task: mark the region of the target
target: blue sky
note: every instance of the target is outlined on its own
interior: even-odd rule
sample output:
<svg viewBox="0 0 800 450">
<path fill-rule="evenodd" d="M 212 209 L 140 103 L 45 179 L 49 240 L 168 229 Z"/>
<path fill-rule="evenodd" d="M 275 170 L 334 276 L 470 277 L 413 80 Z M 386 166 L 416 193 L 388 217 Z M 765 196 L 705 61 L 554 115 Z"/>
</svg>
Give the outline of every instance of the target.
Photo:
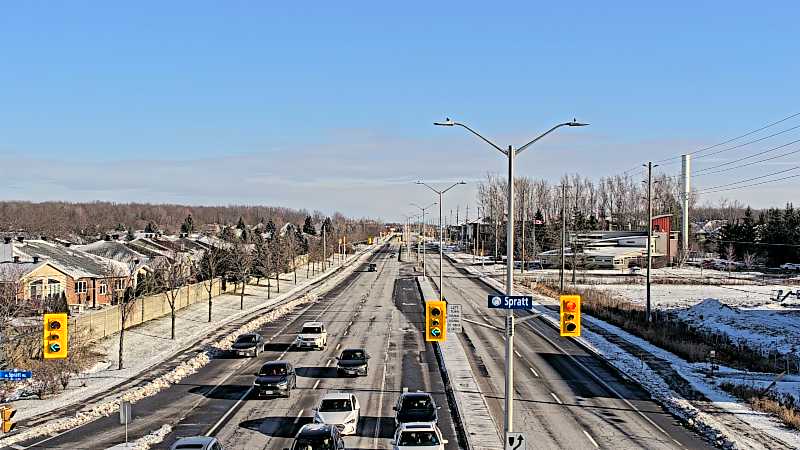
<svg viewBox="0 0 800 450">
<path fill-rule="evenodd" d="M 135 2 L 74 2 L 18 2 L 5 5 L 0 16 L 0 158 L 0 175 L 6 182 L 0 198 L 21 199 L 176 201 L 198 204 L 261 203 L 397 218 L 397 204 L 427 200 L 427 194 L 409 180 L 474 180 L 503 169 L 503 161 L 482 144 L 458 131 L 433 127 L 430 122 L 448 116 L 467 122 L 503 143 L 520 143 L 555 123 L 575 117 L 593 124 L 589 128 L 565 131 L 543 142 L 520 160 L 520 175 L 554 178 L 567 171 L 597 177 L 616 173 L 647 160 L 668 157 L 728 138 L 799 111 L 800 42 L 796 34 L 797 2 L 771 2 L 768 9 L 749 2 L 672 2 L 658 6 L 640 2 L 497 3 L 475 2 L 352 2 L 286 5 L 269 2 Z M 733 193 L 759 207 L 790 201 L 798 186 L 796 182 Z M 472 186 L 453 194 L 453 202 L 474 204 Z M 752 171 L 706 181 L 711 185 L 753 176 Z M 800 136 L 790 133 L 774 140 L 776 145 Z M 730 157 L 761 149 L 752 146 Z"/>
</svg>

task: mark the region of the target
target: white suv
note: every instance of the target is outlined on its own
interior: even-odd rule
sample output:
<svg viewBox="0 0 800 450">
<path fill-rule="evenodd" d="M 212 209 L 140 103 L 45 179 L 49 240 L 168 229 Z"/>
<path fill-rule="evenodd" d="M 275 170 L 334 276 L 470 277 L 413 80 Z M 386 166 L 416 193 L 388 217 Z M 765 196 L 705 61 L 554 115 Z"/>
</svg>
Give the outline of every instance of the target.
<svg viewBox="0 0 800 450">
<path fill-rule="evenodd" d="M 400 425 L 396 432 L 392 442 L 393 450 L 444 450 L 448 440 L 444 439 L 440 430 L 435 424 L 427 422 L 413 422 Z"/>
<path fill-rule="evenodd" d="M 305 322 L 294 344 L 299 348 L 311 348 L 324 349 L 327 345 L 327 332 L 323 323 L 319 322 Z"/>
</svg>

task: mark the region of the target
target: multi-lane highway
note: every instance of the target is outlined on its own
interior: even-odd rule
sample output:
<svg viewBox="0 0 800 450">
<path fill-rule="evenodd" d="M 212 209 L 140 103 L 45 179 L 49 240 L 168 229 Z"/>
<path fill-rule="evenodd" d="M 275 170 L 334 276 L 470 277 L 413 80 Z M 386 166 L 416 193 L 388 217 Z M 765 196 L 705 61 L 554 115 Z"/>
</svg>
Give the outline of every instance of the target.
<svg viewBox="0 0 800 450">
<path fill-rule="evenodd" d="M 440 406 L 439 424 L 450 449 L 458 448 L 458 441 L 448 407 L 441 375 L 430 345 L 425 343 L 420 328 L 423 310 L 411 265 L 399 263 L 394 253 L 397 246 L 385 246 L 370 259 L 377 264 L 377 272 L 368 272 L 364 264 L 315 302 L 259 329 L 267 341 L 266 350 L 254 359 L 222 356 L 170 388 L 133 405 L 135 419 L 129 426 L 129 439 L 134 440 L 157 429 L 164 424 L 172 424 L 173 430 L 156 448 L 167 448 L 180 437 L 196 435 L 215 435 L 226 449 L 280 449 L 291 447 L 292 439 L 303 424 L 312 422 L 313 409 L 321 397 L 327 392 L 353 392 L 363 406 L 357 434 L 345 437 L 347 448 L 390 448 L 390 441 L 395 430 L 392 407 L 404 388 L 431 392 Z M 124 438 L 124 428 L 120 426 L 116 414 L 58 435 L 22 443 L 19 448 L 103 449 L 120 443 Z M 250 390 L 261 363 L 277 359 L 289 360 L 297 369 L 297 388 L 289 398 L 255 398 Z M 368 377 L 350 378 L 337 377 L 334 358 L 344 347 L 365 347 L 372 357 Z M 306 321 L 320 321 L 326 324 L 329 334 L 327 349 L 320 351 L 298 351 L 290 345 Z"/>
<path fill-rule="evenodd" d="M 532 320 L 515 328 L 515 405 L 514 430 L 526 433 L 535 448 L 548 449 L 642 449 L 712 448 L 695 434 L 685 428 L 638 387 L 626 382 L 606 364 L 570 340 L 560 338 L 557 331 L 541 321 Z M 503 335 L 498 331 L 464 322 L 464 331 L 459 337 L 467 349 L 472 366 L 496 423 L 502 428 L 504 388 L 505 344 Z M 483 322 L 500 328 L 504 327 L 504 311 L 486 308 L 487 294 L 496 292 L 445 258 L 444 267 L 444 294 L 448 301 L 462 304 L 464 318 Z M 438 264 L 427 264 L 430 274 L 438 274 Z M 438 283 L 438 276 L 432 280 Z"/>
</svg>

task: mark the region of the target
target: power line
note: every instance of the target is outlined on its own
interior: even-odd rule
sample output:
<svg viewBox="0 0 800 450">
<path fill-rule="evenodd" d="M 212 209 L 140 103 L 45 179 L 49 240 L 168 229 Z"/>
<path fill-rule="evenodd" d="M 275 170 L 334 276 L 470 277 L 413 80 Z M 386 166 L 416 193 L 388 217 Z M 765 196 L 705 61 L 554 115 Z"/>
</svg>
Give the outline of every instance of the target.
<svg viewBox="0 0 800 450">
<path fill-rule="evenodd" d="M 739 148 L 758 142 L 792 131 L 800 127 L 800 125 L 795 126 L 776 133 L 753 140 L 740 144 L 730 147 L 725 148 L 720 150 L 695 157 L 697 159 L 715 155 Z"/>
<path fill-rule="evenodd" d="M 800 177 L 800 174 L 794 175 L 774 180 L 767 180 L 762 182 L 741 186 L 722 189 L 711 191 L 705 191 L 705 193 L 716 193 L 726 191 L 743 189 L 756 186 L 772 183 L 779 182 L 787 180 L 791 178 L 795 178 Z"/>
<path fill-rule="evenodd" d="M 733 164 L 772 152 L 774 151 L 791 145 L 800 142 L 800 139 L 798 139 L 793 141 L 750 155 L 740 158 L 724 163 L 698 170 L 696 173 L 700 173 L 704 172 L 721 167 L 727 166 Z"/>
<path fill-rule="evenodd" d="M 764 162 L 769 161 L 787 156 L 794 154 L 800 153 L 800 149 L 778 155 L 744 164 L 736 166 L 709 172 L 700 173 L 692 176 L 703 176 L 716 174 L 721 173 L 740 168 L 750 166 Z"/>
<path fill-rule="evenodd" d="M 773 126 L 791 119 L 795 117 L 800 116 L 800 112 L 798 112 L 766 125 L 738 136 L 716 144 L 687 153 L 693 155 L 722 146 L 737 140 L 751 135 L 769 128 Z M 681 158 L 681 156 L 667 158 L 654 162 L 658 163 L 666 161 L 670 161 Z"/>
<path fill-rule="evenodd" d="M 730 186 L 738 185 L 739 184 L 744 183 L 777 175 L 798 169 L 800 166 L 796 166 L 794 167 L 774 172 L 760 176 L 738 181 L 716 186 L 711 187 L 703 189 L 697 192 L 700 193 Z"/>
</svg>

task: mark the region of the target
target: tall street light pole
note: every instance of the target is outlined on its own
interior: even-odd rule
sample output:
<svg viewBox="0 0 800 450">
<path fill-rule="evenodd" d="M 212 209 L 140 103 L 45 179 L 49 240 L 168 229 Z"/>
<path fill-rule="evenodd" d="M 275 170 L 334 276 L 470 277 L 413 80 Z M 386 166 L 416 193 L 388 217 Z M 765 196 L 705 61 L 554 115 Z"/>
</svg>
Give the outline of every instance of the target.
<svg viewBox="0 0 800 450">
<path fill-rule="evenodd" d="M 440 255 L 439 264 L 439 284 L 440 300 L 444 300 L 443 289 L 443 237 L 442 214 L 443 194 L 458 185 L 467 184 L 463 181 L 457 182 L 443 190 L 438 190 L 421 181 L 418 181 L 414 184 L 424 185 L 434 192 L 438 194 L 439 198 L 439 251 Z"/>
<path fill-rule="evenodd" d="M 508 210 L 507 225 L 507 252 L 506 295 L 513 295 L 513 273 L 514 237 L 514 158 L 527 148 L 558 128 L 565 126 L 584 126 L 588 124 L 578 122 L 574 120 L 556 125 L 524 145 L 515 150 L 510 144 L 505 150 L 466 125 L 447 118 L 444 122 L 435 122 L 434 125 L 443 126 L 460 126 L 476 136 L 494 148 L 507 157 L 508 165 L 508 185 L 507 206 Z M 508 433 L 513 432 L 513 341 L 514 319 L 513 311 L 508 309 L 506 315 L 506 325 L 505 330 L 506 342 L 505 394 L 504 440 L 508 440 Z"/>
<path fill-rule="evenodd" d="M 425 207 L 422 207 L 415 203 L 410 203 L 410 205 L 414 206 L 421 210 L 421 229 L 420 238 L 417 243 L 418 256 L 420 251 L 420 240 L 423 244 L 422 249 L 423 275 L 426 276 L 425 251 L 424 242 L 425 220 L 425 211 L 438 203 L 435 202 Z"/>
</svg>

